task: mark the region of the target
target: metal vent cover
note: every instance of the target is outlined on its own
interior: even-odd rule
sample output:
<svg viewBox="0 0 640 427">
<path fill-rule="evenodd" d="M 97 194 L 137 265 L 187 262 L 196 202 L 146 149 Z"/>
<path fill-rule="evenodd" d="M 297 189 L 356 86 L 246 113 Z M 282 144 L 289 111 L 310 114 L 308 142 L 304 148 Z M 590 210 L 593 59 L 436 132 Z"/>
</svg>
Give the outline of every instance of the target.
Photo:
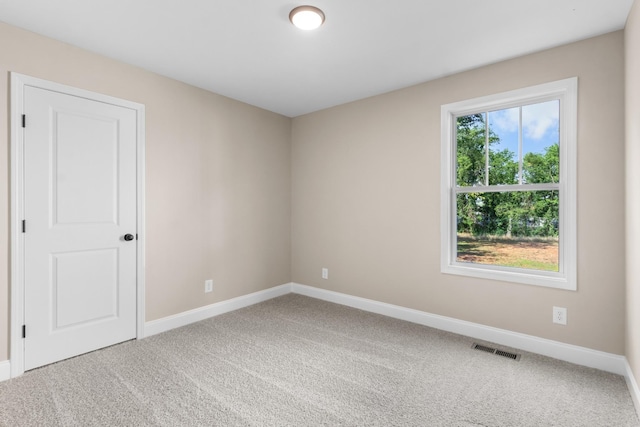
<svg viewBox="0 0 640 427">
<path fill-rule="evenodd" d="M 508 358 L 514 360 L 519 361 L 522 355 L 497 349 L 476 343 L 473 343 L 472 348 L 476 350 L 482 351 L 500 356 Z"/>
</svg>

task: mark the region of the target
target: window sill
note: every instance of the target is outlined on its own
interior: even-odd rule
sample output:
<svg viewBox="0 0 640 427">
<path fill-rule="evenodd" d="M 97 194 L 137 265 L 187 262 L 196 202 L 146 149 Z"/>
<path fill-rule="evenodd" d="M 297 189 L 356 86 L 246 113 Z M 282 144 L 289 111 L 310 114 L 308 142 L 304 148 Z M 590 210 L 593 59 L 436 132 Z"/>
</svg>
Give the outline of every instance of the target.
<svg viewBox="0 0 640 427">
<path fill-rule="evenodd" d="M 447 265 L 443 265 L 441 269 L 441 273 L 456 275 L 492 280 L 502 281 L 567 290 L 576 291 L 576 281 L 568 278 L 566 274 L 551 272 L 542 272 L 534 270 L 493 266 L 488 266 L 477 264 L 455 262 Z"/>
</svg>

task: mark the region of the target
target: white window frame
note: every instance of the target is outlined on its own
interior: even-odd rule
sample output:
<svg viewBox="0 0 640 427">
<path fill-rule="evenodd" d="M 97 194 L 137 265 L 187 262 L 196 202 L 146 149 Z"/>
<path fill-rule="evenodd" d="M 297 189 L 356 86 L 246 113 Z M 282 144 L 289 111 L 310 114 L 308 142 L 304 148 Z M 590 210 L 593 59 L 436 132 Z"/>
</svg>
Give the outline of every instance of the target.
<svg viewBox="0 0 640 427">
<path fill-rule="evenodd" d="M 441 111 L 441 273 L 451 274 L 570 290 L 577 290 L 577 228 L 576 187 L 577 173 L 577 95 L 578 81 L 576 77 L 511 91 L 443 105 Z M 559 272 L 554 272 L 462 262 L 457 262 L 456 173 L 456 118 L 482 112 L 499 110 L 551 100 L 560 100 L 560 180 L 558 188 L 559 194 Z M 478 192 L 491 191 L 490 187 L 479 186 L 473 188 Z M 525 186 L 533 190 L 543 189 L 533 183 Z M 504 190 L 509 190 L 509 186 L 500 186 Z"/>
</svg>

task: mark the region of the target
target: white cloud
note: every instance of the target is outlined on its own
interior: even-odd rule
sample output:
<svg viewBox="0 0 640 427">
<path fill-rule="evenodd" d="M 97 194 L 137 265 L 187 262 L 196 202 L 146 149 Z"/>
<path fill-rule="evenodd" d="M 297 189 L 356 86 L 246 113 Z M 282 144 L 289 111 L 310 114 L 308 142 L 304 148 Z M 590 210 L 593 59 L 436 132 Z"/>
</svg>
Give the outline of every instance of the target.
<svg viewBox="0 0 640 427">
<path fill-rule="evenodd" d="M 522 111 L 523 129 L 524 136 L 535 140 L 539 140 L 546 136 L 549 132 L 557 133 L 559 122 L 559 105 L 558 101 L 550 101 L 548 102 L 524 106 Z"/>
<path fill-rule="evenodd" d="M 550 132 L 557 133 L 559 122 L 559 108 L 558 101 L 547 102 L 523 106 L 522 111 L 523 136 L 528 139 L 539 140 L 545 137 Z M 519 108 L 508 109 L 490 112 L 490 121 L 491 125 L 498 133 L 507 132 L 515 132 L 518 130 L 519 118 Z"/>
<path fill-rule="evenodd" d="M 511 109 L 495 111 L 489 113 L 490 126 L 496 130 L 500 133 L 507 132 L 517 132 L 519 123 L 519 108 L 511 108 Z"/>
</svg>

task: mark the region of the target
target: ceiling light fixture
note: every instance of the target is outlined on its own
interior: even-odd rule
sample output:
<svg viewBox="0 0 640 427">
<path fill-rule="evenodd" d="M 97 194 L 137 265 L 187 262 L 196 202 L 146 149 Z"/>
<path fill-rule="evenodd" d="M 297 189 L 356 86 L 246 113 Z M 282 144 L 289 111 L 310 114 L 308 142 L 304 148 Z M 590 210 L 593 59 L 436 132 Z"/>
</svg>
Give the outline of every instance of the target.
<svg viewBox="0 0 640 427">
<path fill-rule="evenodd" d="M 289 14 L 289 18 L 293 25 L 302 30 L 313 30 L 319 28 L 323 23 L 325 19 L 325 15 L 321 10 L 313 6 L 309 6 L 305 5 L 294 8 Z"/>
</svg>

